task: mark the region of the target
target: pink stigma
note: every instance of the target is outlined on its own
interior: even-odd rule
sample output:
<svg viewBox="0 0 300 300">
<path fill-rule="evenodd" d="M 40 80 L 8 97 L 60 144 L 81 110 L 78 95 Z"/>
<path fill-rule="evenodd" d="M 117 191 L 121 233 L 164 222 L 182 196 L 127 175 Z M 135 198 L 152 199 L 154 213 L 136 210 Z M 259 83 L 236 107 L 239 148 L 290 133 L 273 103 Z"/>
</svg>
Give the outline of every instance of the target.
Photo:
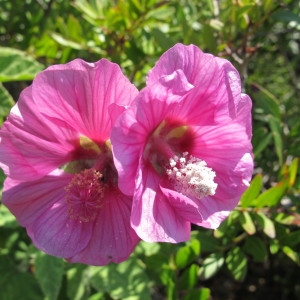
<svg viewBox="0 0 300 300">
<path fill-rule="evenodd" d="M 68 212 L 71 218 L 78 221 L 83 222 L 88 222 L 93 220 L 97 217 L 98 209 L 102 207 L 103 201 L 104 193 L 106 186 L 102 181 L 103 175 L 98 171 L 94 169 L 85 169 L 79 173 L 75 174 L 70 182 L 65 189 L 67 193 L 66 196 L 66 200 L 69 206 Z"/>
</svg>

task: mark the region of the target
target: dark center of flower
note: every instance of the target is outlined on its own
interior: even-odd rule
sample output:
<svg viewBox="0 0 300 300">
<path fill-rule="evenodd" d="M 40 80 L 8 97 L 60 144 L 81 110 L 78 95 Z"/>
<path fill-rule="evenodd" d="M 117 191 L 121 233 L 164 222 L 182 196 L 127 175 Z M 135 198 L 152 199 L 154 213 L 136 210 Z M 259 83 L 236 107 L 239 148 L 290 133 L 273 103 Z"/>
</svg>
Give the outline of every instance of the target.
<svg viewBox="0 0 300 300">
<path fill-rule="evenodd" d="M 207 167 L 206 162 L 189 154 L 193 146 L 193 141 L 194 135 L 190 128 L 187 126 L 175 121 L 164 120 L 152 133 L 147 142 L 144 153 L 144 158 L 155 170 L 159 174 L 163 177 L 168 177 L 171 188 L 181 193 L 186 196 L 200 198 L 210 195 L 214 195 L 217 187 L 217 185 L 214 181 L 216 174 L 211 168 Z"/>
<path fill-rule="evenodd" d="M 72 179 L 69 183 L 66 188 L 66 200 L 69 207 L 68 212 L 71 218 L 78 221 L 83 222 L 88 222 L 94 220 L 98 212 L 98 210 L 103 204 L 103 199 L 106 186 L 102 181 L 103 175 L 98 171 L 94 169 L 85 169 L 79 173 L 74 175 Z"/>
<path fill-rule="evenodd" d="M 104 143 L 97 143 L 82 135 L 79 140 L 79 144 L 74 153 L 74 160 L 63 166 L 62 168 L 65 172 L 73 174 L 73 177 L 66 188 L 66 199 L 68 206 L 68 212 L 71 218 L 80 222 L 88 222 L 94 220 L 96 217 L 100 208 L 105 204 L 104 201 L 106 191 L 117 189 L 117 172 L 114 166 L 109 140 Z"/>
</svg>

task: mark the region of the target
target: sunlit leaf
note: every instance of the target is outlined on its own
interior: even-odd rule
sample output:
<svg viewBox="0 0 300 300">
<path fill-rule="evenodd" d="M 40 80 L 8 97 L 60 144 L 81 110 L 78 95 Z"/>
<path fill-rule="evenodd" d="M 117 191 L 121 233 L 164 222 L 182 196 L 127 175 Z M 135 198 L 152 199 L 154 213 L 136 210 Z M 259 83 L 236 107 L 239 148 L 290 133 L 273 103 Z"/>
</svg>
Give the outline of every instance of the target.
<svg viewBox="0 0 300 300">
<path fill-rule="evenodd" d="M 298 167 L 299 158 L 294 158 L 292 162 L 289 167 L 289 185 L 291 188 L 294 184 L 296 179 Z"/>
<path fill-rule="evenodd" d="M 36 271 L 35 274 L 38 281 L 44 294 L 48 300 L 53 300 L 57 299 L 59 292 L 61 287 L 64 269 L 64 263 L 63 259 L 51 256 L 44 253 L 40 251 L 37 255 L 35 262 L 35 267 Z"/>
<path fill-rule="evenodd" d="M 259 225 L 262 229 L 265 234 L 271 238 L 275 238 L 276 234 L 275 226 L 273 221 L 264 214 L 261 212 L 259 212 L 253 215 L 255 219 L 258 223 Z"/>
<path fill-rule="evenodd" d="M 82 50 L 87 48 L 86 46 L 74 41 L 68 39 L 64 37 L 63 36 L 56 33 L 51 33 L 51 37 L 58 43 L 63 46 L 72 48 L 78 50 Z"/>
<path fill-rule="evenodd" d="M 247 260 L 245 255 L 241 249 L 237 246 L 236 246 L 228 252 L 227 255 L 226 259 L 225 259 L 228 270 L 230 271 L 234 279 L 240 281 L 244 279 L 246 275 L 247 271 Z"/>
<path fill-rule="evenodd" d="M 244 193 L 241 198 L 240 202 L 242 207 L 252 206 L 251 205 L 252 203 L 256 198 L 259 194 L 262 188 L 262 184 L 263 184 L 262 180 L 262 176 L 261 174 L 257 174 L 253 179 L 250 184 L 250 185 L 246 191 Z"/>
<path fill-rule="evenodd" d="M 282 249 L 283 253 L 284 253 L 293 261 L 298 265 L 300 265 L 300 258 L 299 253 L 298 253 L 289 247 L 288 246 L 284 246 Z"/>
<path fill-rule="evenodd" d="M 175 257 L 175 261 L 178 268 L 180 269 L 185 267 L 192 262 L 199 256 L 200 252 L 200 242 L 197 240 L 192 240 L 189 244 L 180 248 L 177 252 Z"/>
<path fill-rule="evenodd" d="M 240 221 L 241 225 L 246 232 L 250 235 L 251 235 L 255 234 L 256 230 L 256 228 L 250 214 L 248 212 L 244 211 L 240 214 Z"/>
<path fill-rule="evenodd" d="M 89 275 L 89 267 L 85 265 L 79 264 L 74 264 L 71 268 L 70 267 L 66 273 L 67 281 L 68 281 L 67 288 L 67 294 L 71 300 L 79 300 L 87 298 L 87 292 L 91 287 L 90 288 Z"/>
<path fill-rule="evenodd" d="M 277 205 L 278 203 L 282 198 L 286 190 L 286 186 L 284 183 L 280 182 L 279 183 L 272 187 L 268 189 L 258 196 L 255 201 L 255 206 L 258 207 L 262 207 L 266 206 L 271 207 Z"/>
<path fill-rule="evenodd" d="M 210 298 L 210 290 L 207 288 L 202 288 L 198 289 L 195 289 L 189 290 L 185 296 L 184 296 L 183 300 L 209 300 Z"/>
<path fill-rule="evenodd" d="M 224 258 L 222 253 L 212 253 L 206 258 L 204 260 L 201 265 L 200 270 L 200 275 L 202 279 L 206 280 L 214 276 L 220 269 L 223 266 L 224 262 Z"/>
<path fill-rule="evenodd" d="M 0 127 L 5 118 L 8 114 L 11 108 L 14 104 L 14 100 L 13 99 L 9 93 L 5 88 L 1 82 L 0 83 Z"/>
<path fill-rule="evenodd" d="M 131 300 L 137 300 L 141 299 L 145 300 L 150 299 L 150 291 L 148 285 L 148 279 L 144 269 L 138 262 L 136 259 L 129 259 L 119 264 L 114 264 L 112 263 L 106 266 L 100 267 L 90 267 L 91 273 L 91 283 L 95 289 L 99 292 L 105 292 L 109 293 L 111 297 L 116 298 L 123 299 L 127 299 L 130 297 Z"/>
<path fill-rule="evenodd" d="M 0 226 L 9 227 L 9 228 L 13 228 L 18 226 L 18 224 L 15 217 L 12 214 L 4 205 L 0 205 Z"/>
<path fill-rule="evenodd" d="M 293 224 L 294 220 L 295 220 L 295 216 L 293 214 L 289 214 L 285 213 L 281 212 L 283 213 L 278 213 L 275 218 L 275 221 L 282 224 L 289 225 Z"/>
<path fill-rule="evenodd" d="M 0 82 L 16 81 L 25 80 L 32 80 L 36 74 L 44 69 L 44 66 L 25 53 L 19 50 L 4 47 L 0 47 Z"/>
<path fill-rule="evenodd" d="M 199 265 L 193 264 L 186 269 L 185 269 L 180 277 L 179 282 L 179 286 L 180 290 L 183 290 L 193 288 L 196 284 L 198 280 Z"/>
</svg>

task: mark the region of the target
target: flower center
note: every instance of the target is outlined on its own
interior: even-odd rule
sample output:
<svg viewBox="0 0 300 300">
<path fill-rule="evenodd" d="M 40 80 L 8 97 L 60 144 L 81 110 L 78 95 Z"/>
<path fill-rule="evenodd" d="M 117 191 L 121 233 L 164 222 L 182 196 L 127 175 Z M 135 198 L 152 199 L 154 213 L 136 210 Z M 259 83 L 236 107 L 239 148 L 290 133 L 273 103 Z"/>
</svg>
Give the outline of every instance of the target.
<svg viewBox="0 0 300 300">
<path fill-rule="evenodd" d="M 188 152 L 184 152 L 181 156 L 175 156 L 169 160 L 169 165 L 166 169 L 166 172 L 170 180 L 173 187 L 176 191 L 181 193 L 186 196 L 191 197 L 202 198 L 206 196 L 210 196 L 215 194 L 217 187 L 217 183 L 213 182 L 216 175 L 214 171 L 211 168 L 207 167 L 206 162 L 188 154 Z"/>
<path fill-rule="evenodd" d="M 188 197 L 202 198 L 210 195 L 214 195 L 218 186 L 214 181 L 216 174 L 211 168 L 207 167 L 206 162 L 189 154 L 189 151 L 193 149 L 194 133 L 190 127 L 177 120 L 167 120 L 162 121 L 156 128 L 149 137 L 143 154 L 145 161 L 162 177 L 168 177 L 170 184 L 174 190 Z"/>
<path fill-rule="evenodd" d="M 79 173 L 75 174 L 65 189 L 67 193 L 66 196 L 66 200 L 69 207 L 68 212 L 71 218 L 78 221 L 83 222 L 88 222 L 93 220 L 96 218 L 99 208 L 101 208 L 103 204 L 103 199 L 105 190 L 107 186 L 102 180 L 103 176 L 100 172 L 94 169 L 85 169 Z"/>
</svg>

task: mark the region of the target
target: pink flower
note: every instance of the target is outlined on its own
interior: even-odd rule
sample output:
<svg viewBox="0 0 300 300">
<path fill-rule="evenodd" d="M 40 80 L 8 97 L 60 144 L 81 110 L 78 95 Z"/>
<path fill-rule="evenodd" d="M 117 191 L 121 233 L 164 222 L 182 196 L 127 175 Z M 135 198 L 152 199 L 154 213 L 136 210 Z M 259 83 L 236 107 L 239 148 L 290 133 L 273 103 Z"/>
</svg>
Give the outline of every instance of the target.
<svg viewBox="0 0 300 300">
<path fill-rule="evenodd" d="M 117 121 L 111 135 L 115 164 L 119 174 L 119 187 L 126 195 L 133 195 L 133 203 L 131 217 L 131 224 L 141 239 L 148 241 L 181 242 L 189 239 L 191 223 L 208 228 L 217 228 L 237 204 L 241 195 L 249 185 L 253 169 L 251 138 L 251 99 L 246 95 L 241 93 L 241 86 L 238 72 L 228 61 L 204 53 L 194 45 L 186 46 L 178 44 L 163 54 L 148 76 L 147 85 L 140 93 L 129 109 L 125 111 Z"/>
<path fill-rule="evenodd" d="M 24 226 L 36 247 L 51 255 L 65 258 L 72 262 L 80 262 L 93 265 L 104 265 L 111 261 L 120 262 L 126 260 L 140 239 L 130 225 L 132 198 L 121 193 L 117 185 L 117 172 L 113 163 L 110 141 L 111 129 L 116 119 L 139 92 L 124 76 L 118 66 L 104 59 L 92 64 L 77 59 L 67 64 L 52 66 L 37 75 L 32 85 L 23 91 L 18 102 L 12 109 L 0 132 L 0 165 L 8 176 L 4 185 L 3 202 L 16 217 L 20 224 Z"/>
</svg>

